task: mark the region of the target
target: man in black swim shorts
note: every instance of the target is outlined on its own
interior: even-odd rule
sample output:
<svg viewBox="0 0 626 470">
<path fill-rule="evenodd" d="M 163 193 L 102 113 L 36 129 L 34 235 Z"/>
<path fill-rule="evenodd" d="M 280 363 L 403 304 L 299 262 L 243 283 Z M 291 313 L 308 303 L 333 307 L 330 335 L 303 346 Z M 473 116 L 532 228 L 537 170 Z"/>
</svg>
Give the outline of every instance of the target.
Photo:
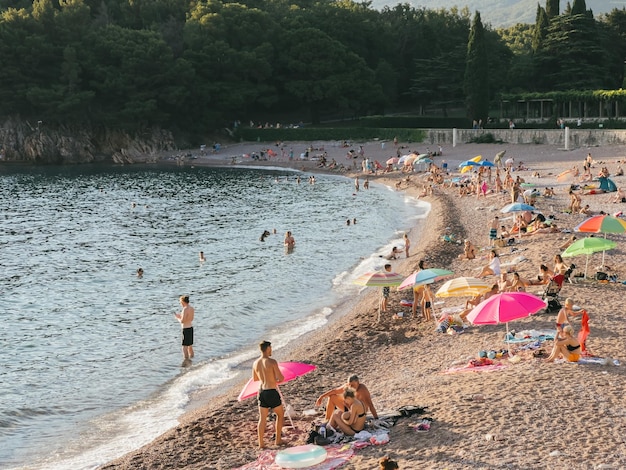
<svg viewBox="0 0 626 470">
<path fill-rule="evenodd" d="M 275 445 L 280 445 L 284 443 L 281 439 L 282 428 L 284 420 L 284 410 L 278 390 L 278 383 L 284 380 L 284 377 L 278 366 L 278 362 L 270 357 L 272 353 L 271 343 L 268 341 L 264 341 L 259 344 L 261 352 L 261 357 L 256 360 L 253 365 L 253 380 L 261 382 L 258 397 L 259 412 L 258 433 L 258 440 L 259 448 L 264 448 L 264 435 L 267 419 L 270 409 L 276 413 Z"/>
<path fill-rule="evenodd" d="M 185 362 L 194 357 L 193 344 L 193 329 L 192 324 L 195 314 L 195 309 L 189 305 L 189 296 L 185 295 L 179 298 L 180 305 L 182 306 L 182 311 L 179 313 L 175 313 L 175 318 L 180 322 L 182 329 L 182 350 Z"/>
</svg>

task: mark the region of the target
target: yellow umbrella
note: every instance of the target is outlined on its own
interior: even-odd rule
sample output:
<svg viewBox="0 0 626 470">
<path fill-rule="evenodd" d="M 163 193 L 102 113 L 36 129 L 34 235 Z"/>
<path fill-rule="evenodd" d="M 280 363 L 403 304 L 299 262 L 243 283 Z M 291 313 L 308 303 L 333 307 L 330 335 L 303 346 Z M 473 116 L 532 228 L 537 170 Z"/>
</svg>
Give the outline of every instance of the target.
<svg viewBox="0 0 626 470">
<path fill-rule="evenodd" d="M 461 169 L 461 173 L 464 173 L 472 170 L 473 166 L 469 165 L 467 166 L 466 166 Z M 479 155 L 471 159 L 468 160 L 470 161 L 477 162 L 481 161 L 482 157 L 483 156 Z"/>
<path fill-rule="evenodd" d="M 435 295 L 442 298 L 456 297 L 473 296 L 480 295 L 490 290 L 491 286 L 487 282 L 482 279 L 470 277 L 459 277 L 448 281 L 441 286 Z"/>
</svg>

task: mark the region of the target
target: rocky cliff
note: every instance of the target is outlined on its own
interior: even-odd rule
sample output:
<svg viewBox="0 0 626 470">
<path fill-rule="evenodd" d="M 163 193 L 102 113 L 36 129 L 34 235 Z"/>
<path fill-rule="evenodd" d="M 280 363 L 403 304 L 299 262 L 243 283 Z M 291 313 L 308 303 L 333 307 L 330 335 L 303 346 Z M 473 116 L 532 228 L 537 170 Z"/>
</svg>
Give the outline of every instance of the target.
<svg viewBox="0 0 626 470">
<path fill-rule="evenodd" d="M 176 148 L 172 134 L 162 129 L 147 129 L 141 132 L 131 133 L 122 130 L 102 129 L 94 129 L 88 126 L 80 128 L 48 125 L 44 122 L 33 123 L 17 119 L 8 119 L 0 128 L 0 161 L 45 164 L 69 164 L 99 162 L 111 162 L 122 164 L 153 162 Z"/>
</svg>

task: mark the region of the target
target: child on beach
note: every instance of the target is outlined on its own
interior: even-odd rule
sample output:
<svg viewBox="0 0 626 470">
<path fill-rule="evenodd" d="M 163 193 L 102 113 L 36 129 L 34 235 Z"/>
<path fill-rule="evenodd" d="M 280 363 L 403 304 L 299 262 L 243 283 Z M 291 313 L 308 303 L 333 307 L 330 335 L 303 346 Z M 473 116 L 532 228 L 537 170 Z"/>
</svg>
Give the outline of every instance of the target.
<svg viewBox="0 0 626 470">
<path fill-rule="evenodd" d="M 494 246 L 495 241 L 498 237 L 499 217 L 495 216 L 492 220 L 489 228 L 489 232 L 490 246 Z"/>
<path fill-rule="evenodd" d="M 422 298 L 422 314 L 425 321 L 432 321 L 432 311 L 433 293 L 428 284 L 426 284 L 423 291 Z"/>
</svg>

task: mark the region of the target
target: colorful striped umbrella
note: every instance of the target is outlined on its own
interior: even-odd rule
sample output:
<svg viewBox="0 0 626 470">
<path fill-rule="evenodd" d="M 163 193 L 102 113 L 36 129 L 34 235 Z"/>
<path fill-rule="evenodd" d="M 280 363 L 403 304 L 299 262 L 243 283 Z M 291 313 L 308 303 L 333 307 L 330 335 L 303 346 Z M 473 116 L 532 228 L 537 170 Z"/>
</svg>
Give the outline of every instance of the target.
<svg viewBox="0 0 626 470">
<path fill-rule="evenodd" d="M 491 286 L 487 284 L 484 280 L 478 278 L 468 277 L 459 277 L 448 281 L 441 286 L 435 295 L 444 298 L 453 297 L 474 296 L 482 294 L 490 290 Z"/>
<path fill-rule="evenodd" d="M 405 278 L 403 275 L 392 272 L 387 272 L 378 271 L 374 272 L 368 272 L 360 276 L 352 282 L 355 284 L 370 287 L 384 287 L 399 286 Z"/>
<path fill-rule="evenodd" d="M 435 282 L 454 273 L 448 270 L 435 268 L 430 268 L 414 272 L 414 273 L 409 276 L 399 285 L 398 290 L 403 290 L 417 285 L 428 284 Z"/>
<path fill-rule="evenodd" d="M 606 215 L 599 215 L 591 217 L 585 220 L 577 226 L 576 226 L 574 230 L 579 232 L 596 233 L 626 233 L 626 221 L 616 217 L 604 214 Z"/>
</svg>

